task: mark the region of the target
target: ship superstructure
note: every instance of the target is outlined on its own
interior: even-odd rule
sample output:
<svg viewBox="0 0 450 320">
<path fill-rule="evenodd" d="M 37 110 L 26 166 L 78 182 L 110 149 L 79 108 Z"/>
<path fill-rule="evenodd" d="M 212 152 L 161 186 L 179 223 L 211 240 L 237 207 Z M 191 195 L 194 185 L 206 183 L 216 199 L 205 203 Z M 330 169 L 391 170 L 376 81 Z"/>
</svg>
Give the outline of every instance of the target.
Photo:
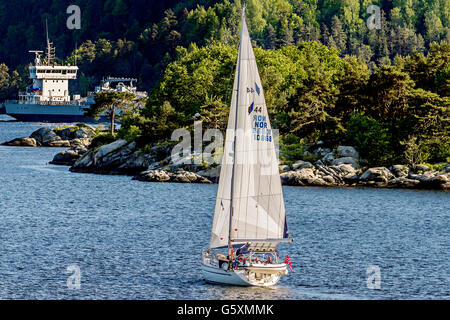
<svg viewBox="0 0 450 320">
<path fill-rule="evenodd" d="M 35 54 L 34 65 L 29 66 L 29 77 L 33 83 L 27 87 L 25 92 L 19 92 L 18 96 L 18 100 L 8 101 L 5 102 L 5 113 L 21 121 L 63 122 L 69 122 L 90 121 L 84 117 L 85 109 L 89 107 L 93 100 L 86 97 L 82 99 L 80 95 L 70 95 L 69 88 L 69 80 L 77 80 L 78 66 L 58 64 L 55 55 L 55 48 L 49 39 L 47 33 L 47 46 L 46 51 L 33 50 L 29 52 Z"/>
<path fill-rule="evenodd" d="M 46 122 L 95 122 L 107 120 L 105 115 L 100 116 L 99 120 L 85 117 L 85 111 L 95 100 L 95 95 L 105 91 L 131 92 L 138 98 L 147 98 L 147 92 L 139 92 L 134 84 L 138 80 L 133 78 L 116 78 L 108 77 L 101 82 L 100 86 L 96 87 L 94 92 L 89 92 L 86 98 L 79 95 L 70 95 L 69 88 L 69 80 L 77 80 L 78 67 L 75 65 L 66 65 L 57 63 L 54 46 L 49 40 L 47 32 L 47 47 L 45 52 L 34 50 L 29 52 L 35 54 L 34 64 L 29 67 L 29 77 L 32 81 L 32 84 L 28 86 L 25 92 L 19 92 L 18 100 L 6 101 L 0 111 L 9 115 L 21 121 Z"/>
<path fill-rule="evenodd" d="M 138 98 L 144 98 L 148 96 L 147 92 L 137 91 L 137 87 L 133 84 L 137 82 L 137 79 L 131 78 L 107 77 L 101 81 L 100 85 L 95 88 L 94 94 L 97 94 L 101 92 L 109 91 L 128 92 L 134 94 Z"/>
</svg>

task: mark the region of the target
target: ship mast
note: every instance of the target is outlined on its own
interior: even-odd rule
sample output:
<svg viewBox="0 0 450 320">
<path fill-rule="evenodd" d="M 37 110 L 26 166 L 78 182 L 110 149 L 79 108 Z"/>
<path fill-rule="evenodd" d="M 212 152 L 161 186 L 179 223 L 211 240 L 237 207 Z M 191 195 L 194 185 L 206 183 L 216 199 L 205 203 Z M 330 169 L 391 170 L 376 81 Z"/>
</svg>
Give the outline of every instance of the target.
<svg viewBox="0 0 450 320">
<path fill-rule="evenodd" d="M 53 43 L 50 42 L 48 32 L 48 23 L 46 19 L 46 34 L 47 48 L 46 57 L 47 65 L 55 65 L 55 48 L 53 47 Z"/>
<path fill-rule="evenodd" d="M 230 206 L 229 229 L 228 242 L 228 255 L 230 259 L 232 259 L 232 242 L 231 238 L 232 234 L 232 225 L 234 209 L 234 203 L 233 199 L 234 189 L 234 183 L 236 172 L 235 168 L 236 158 L 236 143 L 237 125 L 238 117 L 239 95 L 239 85 L 240 77 L 241 61 L 242 39 L 242 33 L 245 16 L 245 11 L 246 7 L 245 4 L 242 10 L 241 26 L 240 39 L 238 63 L 237 69 L 238 75 L 237 91 L 238 90 L 236 101 L 235 112 L 234 131 L 233 154 L 233 163 L 231 181 L 231 188 L 230 197 L 231 201 Z M 227 269 L 231 270 L 231 260 Z"/>
</svg>

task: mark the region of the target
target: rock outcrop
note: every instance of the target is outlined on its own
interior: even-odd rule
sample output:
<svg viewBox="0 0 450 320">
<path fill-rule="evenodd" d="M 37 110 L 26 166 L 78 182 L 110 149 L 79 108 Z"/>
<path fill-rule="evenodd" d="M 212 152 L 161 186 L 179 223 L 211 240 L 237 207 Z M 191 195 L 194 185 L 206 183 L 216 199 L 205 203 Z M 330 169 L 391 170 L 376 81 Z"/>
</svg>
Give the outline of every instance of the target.
<svg viewBox="0 0 450 320">
<path fill-rule="evenodd" d="M 22 138 L 17 138 L 7 142 L 0 144 L 5 146 L 9 146 L 20 147 L 18 146 L 25 147 L 36 147 L 38 146 L 38 142 L 33 138 L 26 137 Z"/>
<path fill-rule="evenodd" d="M 164 182 L 187 183 L 191 183 L 212 184 L 212 182 L 206 178 L 196 173 L 184 171 L 183 170 L 176 172 L 168 172 L 161 170 L 149 170 L 140 173 L 132 178 L 135 180 L 150 182 Z"/>
<path fill-rule="evenodd" d="M 90 150 L 85 149 L 83 155 L 77 159 L 77 155 L 84 151 L 73 152 L 69 150 L 55 156 L 54 162 L 73 162 L 70 171 L 105 174 L 125 174 L 134 176 L 134 180 L 154 182 L 202 183 L 218 183 L 221 169 L 220 165 L 206 165 L 199 161 L 194 161 L 198 155 L 187 155 L 182 159 L 172 162 L 171 145 L 158 145 L 153 147 L 146 153 L 139 149 L 134 141 L 130 143 L 125 140 L 117 140 L 112 143 Z M 443 163 L 441 171 L 415 171 L 403 165 L 396 165 L 389 168 L 384 167 L 362 168 L 359 163 L 359 155 L 353 147 L 345 146 L 333 151 L 322 149 L 323 153 L 327 152 L 321 159 L 313 163 L 301 160 L 295 162 L 291 165 L 280 165 L 280 177 L 283 184 L 293 186 L 350 187 L 407 188 L 450 189 L 450 173 L 444 170 L 449 169 Z"/>
<path fill-rule="evenodd" d="M 155 159 L 149 155 L 143 153 L 139 150 L 136 150 L 136 143 L 134 142 L 129 143 L 125 140 L 117 140 L 111 143 L 89 151 L 74 163 L 70 170 L 74 172 L 96 173 L 103 174 L 135 174 L 139 172 L 147 170 L 150 165 L 155 162 Z"/>
<path fill-rule="evenodd" d="M 91 140 L 95 135 L 95 129 L 84 124 L 82 127 L 78 126 L 72 126 L 61 129 L 56 128 L 54 129 L 43 127 L 33 132 L 29 137 L 19 138 L 4 143 L 1 145 L 12 146 L 42 147 L 49 147 L 68 148 L 78 143 L 76 140 Z"/>
</svg>

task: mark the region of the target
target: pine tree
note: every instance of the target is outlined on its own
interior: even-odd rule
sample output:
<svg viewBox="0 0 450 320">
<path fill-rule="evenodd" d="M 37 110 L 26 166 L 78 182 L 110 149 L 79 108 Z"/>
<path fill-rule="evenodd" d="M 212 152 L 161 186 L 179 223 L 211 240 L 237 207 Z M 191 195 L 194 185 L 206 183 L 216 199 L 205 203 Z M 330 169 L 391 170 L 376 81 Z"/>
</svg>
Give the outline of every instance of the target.
<svg viewBox="0 0 450 320">
<path fill-rule="evenodd" d="M 336 46 L 341 52 L 342 53 L 346 52 L 347 44 L 347 36 L 343 29 L 343 26 L 340 20 L 337 16 L 333 16 L 332 20 L 331 29 L 331 34 Z"/>
<path fill-rule="evenodd" d="M 265 48 L 268 49 L 272 50 L 276 48 L 276 34 L 275 30 L 271 24 L 268 24 L 265 31 L 265 38 L 264 36 L 265 42 Z"/>
</svg>

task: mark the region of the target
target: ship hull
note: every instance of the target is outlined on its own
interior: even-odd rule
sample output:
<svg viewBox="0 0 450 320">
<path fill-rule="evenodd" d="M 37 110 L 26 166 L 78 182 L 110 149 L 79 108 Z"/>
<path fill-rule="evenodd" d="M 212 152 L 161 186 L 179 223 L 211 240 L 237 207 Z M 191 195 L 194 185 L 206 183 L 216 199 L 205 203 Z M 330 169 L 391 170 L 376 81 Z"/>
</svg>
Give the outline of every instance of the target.
<svg viewBox="0 0 450 320">
<path fill-rule="evenodd" d="M 30 122 L 84 122 L 95 123 L 108 121 L 105 116 L 101 116 L 98 120 L 84 116 L 85 109 L 88 106 L 70 105 L 51 105 L 29 104 L 5 103 L 5 113 L 10 116 L 13 117 L 19 121 Z"/>
</svg>

